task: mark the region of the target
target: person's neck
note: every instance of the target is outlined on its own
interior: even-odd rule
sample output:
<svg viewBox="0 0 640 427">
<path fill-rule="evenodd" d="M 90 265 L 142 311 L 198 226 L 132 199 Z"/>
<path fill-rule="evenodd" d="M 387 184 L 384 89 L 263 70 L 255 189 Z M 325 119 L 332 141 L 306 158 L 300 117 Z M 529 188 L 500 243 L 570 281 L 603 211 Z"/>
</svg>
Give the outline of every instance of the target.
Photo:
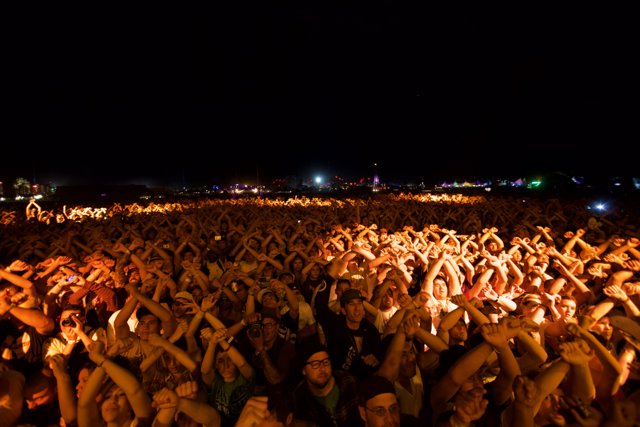
<svg viewBox="0 0 640 427">
<path fill-rule="evenodd" d="M 324 397 L 328 395 L 331 391 L 335 385 L 335 377 L 331 376 L 330 380 L 329 381 L 325 386 L 321 388 L 317 387 L 314 385 L 310 384 L 309 391 L 310 389 L 311 394 L 317 397 Z"/>
<path fill-rule="evenodd" d="M 273 340 L 267 341 L 264 342 L 264 346 L 265 350 L 269 350 L 272 348 L 276 341 L 278 337 L 277 335 Z"/>
<path fill-rule="evenodd" d="M 398 377 L 398 381 L 402 386 L 402 387 L 411 392 L 412 392 L 412 385 L 411 381 L 412 377 L 407 377 L 403 375 L 401 375 Z"/>
<path fill-rule="evenodd" d="M 455 345 L 459 345 L 464 346 L 465 342 L 462 340 L 451 338 L 450 337 L 449 345 L 450 347 Z"/>
<path fill-rule="evenodd" d="M 361 321 L 356 322 L 352 321 L 349 321 L 347 318 L 346 322 L 346 326 L 351 330 L 358 330 L 360 327 Z"/>
<path fill-rule="evenodd" d="M 128 417 L 124 418 L 117 417 L 119 419 L 106 423 L 106 427 L 129 427 L 134 419 Z"/>
</svg>

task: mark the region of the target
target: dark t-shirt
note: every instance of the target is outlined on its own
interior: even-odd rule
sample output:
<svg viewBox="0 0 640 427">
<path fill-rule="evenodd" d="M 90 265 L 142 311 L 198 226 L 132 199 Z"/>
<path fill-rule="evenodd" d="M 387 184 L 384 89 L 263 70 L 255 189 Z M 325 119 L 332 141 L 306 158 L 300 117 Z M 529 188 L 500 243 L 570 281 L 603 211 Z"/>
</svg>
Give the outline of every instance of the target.
<svg viewBox="0 0 640 427">
<path fill-rule="evenodd" d="M 59 427 L 61 415 L 58 402 L 56 400 L 50 404 L 38 406 L 36 409 L 29 409 L 26 403 L 24 403 L 21 416 L 16 425 L 31 425 L 39 427 Z M 0 425 L 2 425 L 2 420 L 0 420 Z"/>
</svg>

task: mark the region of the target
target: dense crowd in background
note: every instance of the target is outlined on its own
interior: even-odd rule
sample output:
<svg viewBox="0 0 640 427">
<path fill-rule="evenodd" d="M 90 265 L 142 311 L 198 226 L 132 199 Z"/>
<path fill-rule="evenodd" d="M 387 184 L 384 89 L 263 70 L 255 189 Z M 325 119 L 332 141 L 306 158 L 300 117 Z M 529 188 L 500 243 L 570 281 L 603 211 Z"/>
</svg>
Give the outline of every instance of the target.
<svg viewBox="0 0 640 427">
<path fill-rule="evenodd" d="M 0 426 L 143 426 L 470 426 L 548 426 L 630 427 L 640 423 L 640 322 L 640 225 L 633 209 L 599 216 L 576 200 L 510 198 L 448 194 L 398 194 L 366 199 L 297 197 L 289 199 L 186 200 L 167 203 L 114 204 L 108 207 L 64 206 L 45 209 L 33 200 L 23 209 L 0 209 Z"/>
</svg>

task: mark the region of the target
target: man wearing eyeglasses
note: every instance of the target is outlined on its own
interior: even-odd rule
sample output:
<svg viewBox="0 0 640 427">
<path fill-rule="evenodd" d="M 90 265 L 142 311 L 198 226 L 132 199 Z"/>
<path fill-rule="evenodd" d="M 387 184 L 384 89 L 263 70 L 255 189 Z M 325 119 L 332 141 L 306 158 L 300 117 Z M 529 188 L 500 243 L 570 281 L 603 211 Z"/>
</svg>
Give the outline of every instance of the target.
<svg viewBox="0 0 640 427">
<path fill-rule="evenodd" d="M 321 426 L 348 427 L 362 425 L 358 414 L 357 385 L 357 378 L 345 371 L 332 369 L 330 356 L 327 348 L 313 339 L 299 346 L 297 354 L 303 378 L 295 389 L 294 420 L 304 421 L 304 426 Z"/>
<path fill-rule="evenodd" d="M 401 425 L 400 408 L 393 384 L 387 379 L 381 376 L 375 375 L 361 380 L 358 386 L 358 408 L 360 416 L 366 427 L 398 427 Z"/>
</svg>

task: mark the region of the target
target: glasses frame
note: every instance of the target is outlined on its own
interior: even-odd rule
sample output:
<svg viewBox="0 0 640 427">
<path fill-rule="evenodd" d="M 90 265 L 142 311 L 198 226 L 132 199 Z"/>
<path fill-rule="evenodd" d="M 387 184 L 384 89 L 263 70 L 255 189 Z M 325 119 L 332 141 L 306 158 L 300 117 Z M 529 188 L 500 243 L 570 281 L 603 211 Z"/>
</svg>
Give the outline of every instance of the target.
<svg viewBox="0 0 640 427">
<path fill-rule="evenodd" d="M 372 408 L 367 407 L 369 406 L 365 406 L 365 408 L 373 413 L 377 416 L 381 418 L 385 416 L 387 412 L 392 416 L 400 413 L 400 408 L 399 404 L 393 404 L 387 408 L 382 406 L 379 406 Z"/>
<path fill-rule="evenodd" d="M 331 361 L 329 357 L 321 360 L 317 360 L 306 362 L 306 365 L 309 365 L 312 369 L 316 370 L 320 368 L 320 366 L 324 366 L 327 367 L 331 365 Z"/>
</svg>

